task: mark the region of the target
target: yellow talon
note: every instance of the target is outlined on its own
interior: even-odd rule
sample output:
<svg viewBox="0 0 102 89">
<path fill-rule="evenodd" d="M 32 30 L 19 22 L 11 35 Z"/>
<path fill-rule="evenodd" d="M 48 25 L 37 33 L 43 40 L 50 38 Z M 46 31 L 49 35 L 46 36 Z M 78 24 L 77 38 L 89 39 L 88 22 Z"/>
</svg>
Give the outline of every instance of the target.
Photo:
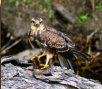
<svg viewBox="0 0 102 89">
<path fill-rule="evenodd" d="M 32 61 L 38 56 L 35 56 L 30 59 Z"/>
<path fill-rule="evenodd" d="M 30 59 L 32 62 L 35 58 L 40 59 L 42 57 L 40 56 L 35 56 Z"/>
<path fill-rule="evenodd" d="M 43 66 L 41 69 L 47 69 L 45 68 L 49 67 L 49 65 L 43 64 L 40 65 Z"/>
<path fill-rule="evenodd" d="M 37 56 L 38 60 L 39 59 L 43 56 Z"/>
<path fill-rule="evenodd" d="M 33 61 L 35 58 L 36 57 L 33 57 L 29 60 Z"/>
</svg>

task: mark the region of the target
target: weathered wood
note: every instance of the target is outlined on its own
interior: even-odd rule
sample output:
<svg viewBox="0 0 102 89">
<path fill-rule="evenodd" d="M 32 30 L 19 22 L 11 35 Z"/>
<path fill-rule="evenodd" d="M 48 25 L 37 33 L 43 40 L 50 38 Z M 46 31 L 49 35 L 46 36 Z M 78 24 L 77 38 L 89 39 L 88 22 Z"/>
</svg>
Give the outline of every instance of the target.
<svg viewBox="0 0 102 89">
<path fill-rule="evenodd" d="M 36 78 L 49 83 L 52 82 L 52 83 L 55 82 L 62 85 L 64 85 L 62 84 L 70 86 L 80 89 L 98 89 L 99 86 L 100 87 L 102 88 L 102 85 L 98 84 L 95 80 L 87 79 L 78 75 L 74 74 L 72 70 L 69 70 L 65 68 L 65 69 L 60 68 L 62 67 L 57 67 L 53 66 L 52 67 L 46 70 L 41 70 L 35 69 L 34 74 L 35 78 Z M 42 75 L 38 75 L 41 73 L 42 73 Z M 96 86 L 97 88 L 95 88 Z"/>
<path fill-rule="evenodd" d="M 63 89 L 101 89 L 102 87 L 102 85 L 98 82 L 94 80 L 88 79 L 85 78 L 78 75 L 74 74 L 72 70 L 68 70 L 65 68 L 63 69 L 60 67 L 51 66 L 51 67 L 45 70 L 35 69 L 33 69 L 33 66 L 29 65 L 29 68 L 28 66 L 22 67 L 18 65 L 18 66 L 16 65 L 15 67 L 15 64 L 11 64 L 12 62 L 10 63 L 11 59 L 12 61 L 14 60 L 18 60 L 17 58 L 10 56 L 12 57 L 4 57 L 0 60 L 3 60 L 1 61 L 3 65 L 1 67 L 1 85 L 2 89 L 4 88 L 7 89 L 19 89 L 17 88 L 24 89 L 60 89 L 58 88 Z M 9 63 L 5 62 L 6 60 L 8 61 L 9 59 Z M 26 63 L 25 64 L 26 66 Z"/>
</svg>

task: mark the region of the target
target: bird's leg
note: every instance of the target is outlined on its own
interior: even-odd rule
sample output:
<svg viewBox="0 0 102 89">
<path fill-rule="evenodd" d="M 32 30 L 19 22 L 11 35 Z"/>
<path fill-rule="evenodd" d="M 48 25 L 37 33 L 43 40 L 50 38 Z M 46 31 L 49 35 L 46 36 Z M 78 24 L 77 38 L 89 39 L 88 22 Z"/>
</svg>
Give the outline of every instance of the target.
<svg viewBox="0 0 102 89">
<path fill-rule="evenodd" d="M 38 59 L 39 59 L 44 56 L 47 55 L 46 51 L 44 51 L 43 54 L 42 54 L 36 57 L 38 57 Z"/>
<path fill-rule="evenodd" d="M 47 54 L 45 50 L 43 53 L 44 54 L 38 55 L 40 56 L 35 56 L 30 59 L 32 62 L 35 58 L 39 59 Z"/>
<path fill-rule="evenodd" d="M 48 64 L 50 59 L 53 58 L 53 54 L 49 53 L 47 53 L 47 57 L 46 62 L 45 64 L 41 64 L 41 66 L 44 66 L 40 69 L 44 69 L 48 67 L 49 65 Z"/>
</svg>

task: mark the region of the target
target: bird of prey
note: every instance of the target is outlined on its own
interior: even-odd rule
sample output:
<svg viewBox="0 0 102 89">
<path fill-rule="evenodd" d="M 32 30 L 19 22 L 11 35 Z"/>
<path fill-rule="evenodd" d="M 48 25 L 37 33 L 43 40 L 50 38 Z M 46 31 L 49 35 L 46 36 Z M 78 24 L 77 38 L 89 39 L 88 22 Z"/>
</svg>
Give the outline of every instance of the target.
<svg viewBox="0 0 102 89">
<path fill-rule="evenodd" d="M 75 71 L 76 73 L 77 71 L 77 67 L 74 62 L 75 59 L 76 61 L 75 55 L 77 55 L 81 57 L 87 61 L 89 56 L 88 54 L 84 53 L 81 52 L 74 49 L 75 44 L 74 46 L 74 44 L 69 37 L 65 34 L 52 28 L 51 28 L 44 24 L 43 19 L 41 18 L 32 18 L 31 23 L 31 27 L 29 32 L 28 33 L 29 38 L 31 41 L 32 42 L 36 41 L 40 48 L 42 48 L 43 52 L 44 53 L 36 57 L 39 59 L 44 56 L 46 56 L 46 62 L 45 64 L 41 64 L 42 68 L 40 69 L 44 69 L 48 67 L 49 67 L 49 60 L 50 60 L 56 55 L 58 58 L 61 66 L 63 67 L 67 67 L 69 70 L 69 68 Z M 31 60 L 34 60 L 35 57 L 32 57 Z"/>
</svg>

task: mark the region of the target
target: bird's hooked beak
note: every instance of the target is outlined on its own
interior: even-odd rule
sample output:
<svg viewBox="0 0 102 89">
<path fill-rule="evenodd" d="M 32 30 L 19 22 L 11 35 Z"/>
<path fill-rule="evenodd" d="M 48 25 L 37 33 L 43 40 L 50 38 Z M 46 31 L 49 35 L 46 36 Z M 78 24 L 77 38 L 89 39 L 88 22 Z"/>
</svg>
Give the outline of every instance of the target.
<svg viewBox="0 0 102 89">
<path fill-rule="evenodd" d="M 40 24 L 36 23 L 35 26 L 38 27 L 39 27 Z"/>
</svg>

